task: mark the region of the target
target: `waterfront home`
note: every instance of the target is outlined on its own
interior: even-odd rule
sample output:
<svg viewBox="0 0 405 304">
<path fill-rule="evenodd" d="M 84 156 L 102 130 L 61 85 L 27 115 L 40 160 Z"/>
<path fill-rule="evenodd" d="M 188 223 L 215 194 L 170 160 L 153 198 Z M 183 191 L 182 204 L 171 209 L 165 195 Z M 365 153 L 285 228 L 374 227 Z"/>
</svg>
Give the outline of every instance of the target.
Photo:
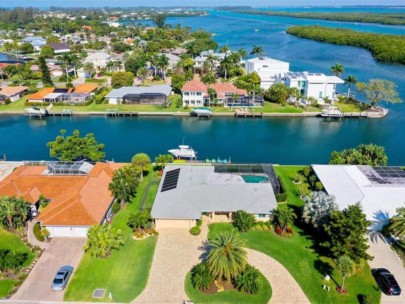
<svg viewBox="0 0 405 304">
<path fill-rule="evenodd" d="M 172 89 L 170 85 L 155 85 L 147 87 L 123 87 L 113 90 L 105 96 L 109 104 L 153 104 L 158 105 L 167 104 L 170 93 L 171 95 Z"/>
<path fill-rule="evenodd" d="M 72 51 L 71 50 L 70 47 L 65 43 L 51 43 L 47 45 L 49 46 L 53 49 L 55 54 L 57 55 Z"/>
<path fill-rule="evenodd" d="M 21 40 L 24 43 L 29 43 L 33 46 L 35 51 L 40 51 L 42 47 L 42 46 L 46 45 L 46 39 L 45 39 L 41 37 L 35 36 L 30 36 L 32 37 L 27 37 Z"/>
<path fill-rule="evenodd" d="M 313 165 L 312 167 L 316 175 L 324 187 L 325 191 L 329 194 L 335 196 L 336 202 L 341 210 L 360 201 L 364 212 L 371 223 L 369 229 L 379 231 L 387 224 L 390 217 L 396 215 L 396 208 L 404 207 L 405 189 L 405 171 L 399 167 L 378 167 L 347 165 Z"/>
<path fill-rule="evenodd" d="M 12 196 L 21 197 L 30 203 L 33 215 L 39 214 L 34 220 L 38 222 L 49 231 L 51 237 L 86 237 L 88 229 L 92 226 L 104 223 L 111 215 L 111 208 L 114 198 L 108 187 L 112 179 L 114 170 L 118 169 L 121 165 L 116 163 L 96 163 L 95 165 L 85 162 L 68 163 L 64 162 L 50 162 L 43 165 L 22 165 L 16 169 L 0 183 L 0 196 Z M 41 197 L 45 197 L 49 204 L 40 211 Z"/>
<path fill-rule="evenodd" d="M 324 99 L 327 98 L 333 102 L 336 97 L 336 84 L 342 84 L 345 82 L 337 76 L 327 76 L 321 73 L 297 72 L 288 72 L 279 80 L 284 82 L 287 87 L 292 88 L 297 88 L 302 96 L 306 99 L 311 97 L 316 99 L 320 104 L 324 104 Z"/>
<path fill-rule="evenodd" d="M 98 85 L 94 84 L 81 84 L 73 88 L 45 88 L 27 97 L 27 102 L 44 103 L 53 103 L 57 102 L 66 103 L 83 103 L 87 101 L 94 93 L 98 89 Z"/>
<path fill-rule="evenodd" d="M 242 210 L 255 215 L 257 220 L 269 220 L 272 210 L 277 207 L 273 186 L 269 181 L 272 180 L 264 173 L 256 176 L 256 182 L 252 182 L 251 175 L 247 176 L 241 173 L 223 173 L 224 165 L 201 165 L 197 166 L 189 165 L 166 165 L 151 212 L 152 217 L 157 229 L 164 228 L 192 228 L 203 215 L 209 217 L 211 221 L 230 221 L 234 212 Z M 264 169 L 272 170 L 271 164 Z"/>
<path fill-rule="evenodd" d="M 249 96 L 246 90 L 240 89 L 230 83 L 216 83 L 208 85 L 201 82 L 199 78 L 196 78 L 193 80 L 185 83 L 181 89 L 182 95 L 183 106 L 200 107 L 206 105 L 210 105 L 215 99 L 218 104 L 226 106 L 236 103 L 239 105 L 249 105 L 251 101 Z M 211 97 L 209 94 L 209 89 L 211 89 L 216 93 Z"/>
<path fill-rule="evenodd" d="M 262 57 L 258 58 L 253 58 L 246 61 L 245 65 L 246 73 L 249 74 L 255 72 L 260 76 L 261 80 L 260 88 L 264 89 L 269 89 L 276 81 L 278 75 L 283 75 L 289 71 L 289 63 L 287 62 L 274 59 L 267 57 Z"/>
<path fill-rule="evenodd" d="M 8 86 L 6 87 L 0 87 L 0 104 L 3 103 L 3 104 L 8 100 L 11 102 L 17 101 L 19 99 L 28 91 L 28 87 L 24 86 L 19 86 L 11 87 L 13 86 Z"/>
<path fill-rule="evenodd" d="M 111 55 L 105 52 L 97 52 L 95 53 L 89 54 L 84 60 L 85 63 L 89 63 L 93 64 L 93 65 L 96 70 L 96 72 L 100 72 L 102 68 L 104 68 L 106 67 L 108 62 L 113 60 Z"/>
</svg>

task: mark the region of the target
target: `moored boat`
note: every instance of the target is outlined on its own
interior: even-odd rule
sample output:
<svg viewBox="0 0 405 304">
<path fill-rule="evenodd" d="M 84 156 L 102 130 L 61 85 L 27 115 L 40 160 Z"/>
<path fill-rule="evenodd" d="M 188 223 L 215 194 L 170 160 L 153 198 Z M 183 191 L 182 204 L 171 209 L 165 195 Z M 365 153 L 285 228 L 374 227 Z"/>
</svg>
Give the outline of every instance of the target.
<svg viewBox="0 0 405 304">
<path fill-rule="evenodd" d="M 190 115 L 197 116 L 210 116 L 212 115 L 212 111 L 209 108 L 205 107 L 199 107 L 191 110 Z"/>
<path fill-rule="evenodd" d="M 343 116 L 343 112 L 338 108 L 334 106 L 330 106 L 329 108 L 322 111 L 321 115 L 322 117 L 337 118 L 342 118 Z"/>
<path fill-rule="evenodd" d="M 197 155 L 197 152 L 193 150 L 190 146 L 186 145 L 179 145 L 178 149 L 171 149 L 167 151 L 175 157 L 178 158 L 191 159 L 195 159 Z"/>
</svg>

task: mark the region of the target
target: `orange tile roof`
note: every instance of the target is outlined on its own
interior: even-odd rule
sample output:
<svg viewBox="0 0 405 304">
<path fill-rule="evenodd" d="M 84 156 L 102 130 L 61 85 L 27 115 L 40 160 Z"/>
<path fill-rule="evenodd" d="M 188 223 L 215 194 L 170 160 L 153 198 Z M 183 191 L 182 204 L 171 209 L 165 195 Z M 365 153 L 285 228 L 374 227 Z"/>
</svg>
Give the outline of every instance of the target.
<svg viewBox="0 0 405 304">
<path fill-rule="evenodd" d="M 216 83 L 208 85 L 208 86 L 199 80 L 199 78 L 196 78 L 193 80 L 185 83 L 183 87 L 182 88 L 182 92 L 199 92 L 208 93 L 208 88 L 211 88 L 215 90 L 219 98 L 223 98 L 225 97 L 225 93 L 231 94 L 235 93 L 239 95 L 243 95 L 246 96 L 248 95 L 247 91 L 242 89 L 238 89 L 236 86 L 231 83 Z"/>
<path fill-rule="evenodd" d="M 43 174 L 48 168 L 43 166 L 20 166 L 0 183 L 0 195 L 23 197 L 31 203 L 36 203 L 41 194 L 51 200 L 50 204 L 41 212 L 37 219 L 44 225 L 71 226 L 89 226 L 101 223 L 113 199 L 112 193 L 107 189 L 112 178 L 114 171 L 124 165 L 119 163 L 97 163 L 87 176 L 73 176 L 51 175 Z"/>
<path fill-rule="evenodd" d="M 43 88 L 43 89 L 29 96 L 28 96 L 27 100 L 41 100 L 46 96 L 54 91 L 54 88 Z"/>
<path fill-rule="evenodd" d="M 87 94 L 91 93 L 97 89 L 98 87 L 98 85 L 94 84 L 81 84 L 77 85 L 74 91 L 74 92 L 79 93 L 87 93 Z"/>
<path fill-rule="evenodd" d="M 197 78 L 193 80 L 186 82 L 183 86 L 181 90 L 184 92 L 202 92 L 207 93 L 207 86 L 198 79 Z"/>
<path fill-rule="evenodd" d="M 0 95 L 2 95 L 10 97 L 23 92 L 29 89 L 25 86 L 19 86 L 11 87 L 13 86 L 9 86 L 7 87 L 0 87 Z"/>
</svg>

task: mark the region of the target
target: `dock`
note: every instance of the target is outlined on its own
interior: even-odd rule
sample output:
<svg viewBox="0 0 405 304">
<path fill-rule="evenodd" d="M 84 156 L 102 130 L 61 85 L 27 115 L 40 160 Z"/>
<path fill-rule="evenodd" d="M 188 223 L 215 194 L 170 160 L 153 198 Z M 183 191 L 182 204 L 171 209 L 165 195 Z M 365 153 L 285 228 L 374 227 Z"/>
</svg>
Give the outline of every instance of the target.
<svg viewBox="0 0 405 304">
<path fill-rule="evenodd" d="M 251 111 L 243 110 L 237 110 L 234 115 L 235 115 L 236 118 L 263 118 L 263 113 L 249 112 Z"/>
</svg>

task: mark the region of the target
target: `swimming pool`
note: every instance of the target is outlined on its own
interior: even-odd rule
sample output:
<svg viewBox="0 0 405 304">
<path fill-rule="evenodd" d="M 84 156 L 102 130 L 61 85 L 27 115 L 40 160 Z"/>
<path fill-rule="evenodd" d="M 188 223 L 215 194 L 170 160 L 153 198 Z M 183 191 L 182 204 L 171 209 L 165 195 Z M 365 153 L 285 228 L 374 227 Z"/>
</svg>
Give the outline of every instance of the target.
<svg viewBox="0 0 405 304">
<path fill-rule="evenodd" d="M 268 178 L 266 176 L 258 175 L 242 175 L 242 177 L 246 183 L 261 183 L 268 182 Z"/>
</svg>

